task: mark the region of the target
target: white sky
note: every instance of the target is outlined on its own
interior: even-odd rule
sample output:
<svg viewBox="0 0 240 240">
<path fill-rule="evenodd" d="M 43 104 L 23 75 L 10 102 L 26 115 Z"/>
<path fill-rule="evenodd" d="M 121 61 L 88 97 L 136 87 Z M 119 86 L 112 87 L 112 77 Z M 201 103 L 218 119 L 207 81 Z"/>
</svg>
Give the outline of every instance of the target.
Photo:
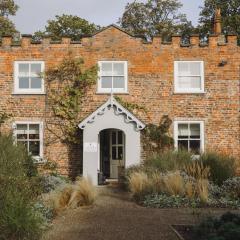
<svg viewBox="0 0 240 240">
<path fill-rule="evenodd" d="M 113 23 L 116 23 L 121 16 L 124 10 L 124 8 L 127 2 L 133 2 L 133 0 L 14 0 L 19 5 L 20 9 L 18 10 L 17 14 L 13 19 L 16 26 L 18 30 L 22 33 L 33 33 L 38 30 L 42 30 L 46 24 L 47 20 L 52 19 L 57 15 L 66 14 L 78 15 L 78 16 L 86 19 L 94 23 L 102 26 L 106 26 Z M 180 0 L 184 5 L 182 9 L 182 12 L 187 14 L 188 19 L 192 21 L 193 24 L 197 24 L 199 12 L 200 11 L 199 6 L 203 5 L 203 0 Z"/>
</svg>

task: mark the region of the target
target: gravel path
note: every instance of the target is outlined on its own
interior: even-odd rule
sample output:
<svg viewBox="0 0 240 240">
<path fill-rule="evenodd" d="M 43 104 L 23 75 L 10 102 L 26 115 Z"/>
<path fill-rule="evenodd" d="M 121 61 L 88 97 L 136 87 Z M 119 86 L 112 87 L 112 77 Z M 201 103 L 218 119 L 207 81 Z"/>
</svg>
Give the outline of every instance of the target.
<svg viewBox="0 0 240 240">
<path fill-rule="evenodd" d="M 99 188 L 99 195 L 96 204 L 92 207 L 69 210 L 64 213 L 55 219 L 52 227 L 43 238 L 45 240 L 161 240 L 178 240 L 168 224 L 190 224 L 199 220 L 199 216 L 198 211 L 193 214 L 193 210 L 189 209 L 148 209 L 137 205 L 129 200 L 129 195 L 126 193 L 113 188 L 101 187 L 103 188 Z M 207 214 L 210 210 L 203 210 L 203 214 Z M 218 210 L 217 213 L 223 212 Z"/>
</svg>

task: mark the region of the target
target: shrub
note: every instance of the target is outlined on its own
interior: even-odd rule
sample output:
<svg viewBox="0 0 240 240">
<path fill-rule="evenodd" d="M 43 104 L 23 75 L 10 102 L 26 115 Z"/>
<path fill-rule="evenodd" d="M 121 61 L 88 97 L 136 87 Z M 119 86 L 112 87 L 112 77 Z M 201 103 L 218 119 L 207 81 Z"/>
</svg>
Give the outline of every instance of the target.
<svg viewBox="0 0 240 240">
<path fill-rule="evenodd" d="M 154 169 L 163 172 L 180 170 L 184 168 L 183 167 L 192 162 L 192 158 L 191 154 L 186 151 L 176 151 L 168 150 L 170 151 L 166 151 L 159 153 L 153 157 L 149 159 L 146 160 L 144 164 L 145 167 L 153 168 Z"/>
<path fill-rule="evenodd" d="M 213 240 L 230 240 L 234 239 L 235 240 L 239 240 L 240 238 L 240 215 L 238 214 L 234 214 L 229 212 L 222 215 L 220 219 L 208 218 L 202 222 L 199 226 L 195 227 L 193 231 L 194 231 L 195 238 L 198 240 L 206 240 L 204 239 Z"/>
<path fill-rule="evenodd" d="M 204 153 L 200 158 L 204 165 L 210 167 L 210 178 L 215 184 L 220 185 L 226 180 L 229 178 L 233 177 L 235 174 L 235 162 L 234 158 L 230 157 L 226 155 L 214 153 Z"/>
<path fill-rule="evenodd" d="M 236 199 L 240 199 L 240 177 L 232 177 L 234 178 L 227 179 L 223 184 L 222 188 L 225 194 L 232 198 Z"/>
<path fill-rule="evenodd" d="M 21 146 L 14 144 L 12 136 L 0 136 L 0 207 L 1 205 L 0 214 L 0 239 L 26 239 L 30 240 L 39 238 L 42 230 L 43 221 L 40 213 L 34 210 L 33 205 L 39 191 L 38 181 L 36 180 L 37 176 L 37 171 L 32 159 L 28 154 L 23 146 Z"/>
</svg>

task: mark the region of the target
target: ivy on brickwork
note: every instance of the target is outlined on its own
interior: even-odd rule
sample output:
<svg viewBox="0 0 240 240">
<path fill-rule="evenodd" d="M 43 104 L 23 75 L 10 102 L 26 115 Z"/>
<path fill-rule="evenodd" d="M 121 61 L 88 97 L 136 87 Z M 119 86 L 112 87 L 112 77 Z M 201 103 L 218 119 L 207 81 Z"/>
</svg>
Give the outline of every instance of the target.
<svg viewBox="0 0 240 240">
<path fill-rule="evenodd" d="M 165 150 L 173 147 L 173 138 L 169 136 L 169 130 L 172 124 L 172 120 L 170 119 L 168 115 L 164 115 L 161 119 L 159 125 L 152 124 L 148 124 L 146 128 L 143 131 L 143 139 L 144 149 L 153 154 L 158 153 Z"/>
<path fill-rule="evenodd" d="M 48 86 L 47 87 L 48 90 L 47 95 L 47 107 L 49 112 L 54 116 L 50 116 L 46 122 L 48 130 L 63 142 L 74 143 L 78 143 L 79 139 L 77 136 L 78 126 L 77 126 L 80 121 L 79 116 L 83 103 L 83 99 L 84 99 L 89 88 L 96 82 L 97 76 L 97 66 L 94 66 L 87 69 L 84 66 L 84 60 L 80 58 L 74 58 L 70 53 L 56 68 L 50 69 L 45 73 L 47 81 Z M 52 117 L 55 117 L 53 122 Z"/>
<path fill-rule="evenodd" d="M 3 123 L 11 117 L 11 115 L 6 113 L 7 112 L 0 112 L 0 136 L 1 134 L 1 127 Z"/>
<path fill-rule="evenodd" d="M 143 141 L 144 149 L 152 153 L 157 153 L 166 149 L 167 148 L 172 148 L 173 146 L 173 138 L 169 136 L 169 131 L 170 127 L 172 124 L 172 120 L 166 115 L 164 116 L 163 116 L 159 124 L 159 125 L 152 124 L 148 124 L 143 131 Z M 141 111 L 147 114 L 147 109 L 143 106 L 138 105 L 140 104 L 134 103 L 125 102 L 122 98 L 115 96 L 115 98 L 121 105 L 127 109 L 132 112 L 137 111 Z"/>
</svg>

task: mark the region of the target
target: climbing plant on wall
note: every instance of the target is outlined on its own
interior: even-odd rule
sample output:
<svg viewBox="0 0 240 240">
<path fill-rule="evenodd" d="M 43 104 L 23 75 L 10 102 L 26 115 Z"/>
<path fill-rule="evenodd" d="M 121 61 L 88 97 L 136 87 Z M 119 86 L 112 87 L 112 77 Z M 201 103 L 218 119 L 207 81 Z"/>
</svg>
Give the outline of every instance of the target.
<svg viewBox="0 0 240 240">
<path fill-rule="evenodd" d="M 172 120 L 170 119 L 168 115 L 164 115 L 161 119 L 158 125 L 153 124 L 151 123 L 146 125 L 145 129 L 143 131 L 143 146 L 146 151 L 152 153 L 157 153 L 162 151 L 168 148 L 168 149 L 173 147 L 173 139 L 169 134 L 169 130 L 172 124 Z M 115 96 L 115 98 L 120 104 L 131 112 L 138 111 L 144 112 L 147 116 L 148 115 L 146 107 L 140 105 L 136 103 L 132 103 L 124 101 L 121 97 L 119 97 Z"/>
<path fill-rule="evenodd" d="M 78 126 L 77 126 L 80 121 L 80 115 L 81 109 L 83 105 L 83 100 L 89 88 L 96 82 L 97 76 L 97 66 L 93 66 L 87 69 L 84 64 L 84 60 L 81 58 L 75 58 L 70 53 L 59 65 L 46 71 L 45 73 L 47 82 L 47 87 L 48 91 L 46 95 L 47 101 L 47 114 L 46 121 L 47 129 L 57 138 L 64 142 L 72 143 L 76 143 L 80 140 L 77 137 Z"/>
</svg>

